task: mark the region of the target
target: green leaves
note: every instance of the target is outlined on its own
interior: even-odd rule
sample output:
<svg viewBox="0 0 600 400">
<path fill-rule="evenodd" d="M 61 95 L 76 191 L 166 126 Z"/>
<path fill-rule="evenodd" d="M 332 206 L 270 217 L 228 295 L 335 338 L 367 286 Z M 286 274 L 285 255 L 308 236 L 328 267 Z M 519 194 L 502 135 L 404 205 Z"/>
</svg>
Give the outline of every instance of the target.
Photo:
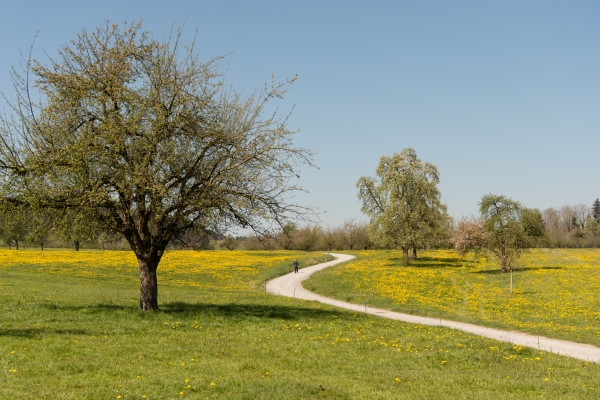
<svg viewBox="0 0 600 400">
<path fill-rule="evenodd" d="M 391 156 L 382 156 L 376 170 L 377 179 L 370 177 L 362 177 L 357 181 L 358 196 L 362 203 L 361 211 L 371 218 L 370 234 L 381 246 L 391 248 L 414 248 L 436 240 L 443 230 L 445 220 L 447 220 L 446 207 L 440 200 L 440 193 L 437 187 L 439 180 L 439 174 L 436 166 L 418 159 L 416 152 L 411 148 L 406 148 L 400 153 L 395 153 Z"/>
<path fill-rule="evenodd" d="M 479 204 L 481 216 L 485 223 L 485 230 L 490 233 L 487 237 L 486 248 L 492 252 L 500 259 L 502 271 L 505 272 L 513 269 L 515 261 L 527 247 L 526 233 L 521 221 L 524 207 L 521 204 L 504 196 L 488 194 L 483 197 Z"/>
<path fill-rule="evenodd" d="M 179 43 L 181 31 L 177 28 L 161 41 L 141 30 L 141 23 L 118 25 L 108 23 L 92 32 L 81 31 L 77 38 L 60 48 L 58 57 L 47 65 L 30 58 L 22 75 L 13 75 L 18 101 L 9 105 L 14 114 L 0 117 L 0 170 L 5 174 L 2 186 L 4 196 L 12 194 L 23 202 L 56 209 L 73 209 L 91 223 L 125 236 L 138 257 L 159 259 L 173 234 L 196 228 L 223 232 L 235 225 L 265 232 L 271 223 L 283 226 L 288 219 L 303 219 L 313 210 L 290 202 L 291 193 L 302 189 L 293 183 L 302 164 L 312 165 L 311 151 L 293 146 L 293 132 L 286 126 L 289 115 L 266 114 L 265 107 L 268 100 L 281 97 L 295 78 L 280 83 L 274 80 L 263 89 L 247 94 L 229 86 L 224 80 L 219 65 L 221 55 L 202 62 L 193 45 L 183 46 Z M 32 85 L 39 90 L 42 102 L 34 102 L 31 95 Z"/>
</svg>

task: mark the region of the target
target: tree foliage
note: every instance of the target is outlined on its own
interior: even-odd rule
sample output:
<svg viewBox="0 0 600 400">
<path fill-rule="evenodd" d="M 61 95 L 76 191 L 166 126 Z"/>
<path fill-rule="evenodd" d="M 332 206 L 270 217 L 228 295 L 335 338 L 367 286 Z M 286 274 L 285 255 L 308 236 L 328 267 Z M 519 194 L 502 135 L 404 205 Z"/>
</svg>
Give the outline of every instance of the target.
<svg viewBox="0 0 600 400">
<path fill-rule="evenodd" d="M 59 49 L 57 58 L 45 64 L 29 57 L 23 73 L 12 72 L 17 98 L 8 104 L 12 112 L 1 118 L 0 162 L 3 197 L 39 208 L 72 209 L 126 239 L 137 256 L 140 270 L 140 308 L 151 311 L 158 308 L 156 270 L 166 247 L 174 234 L 196 227 L 223 232 L 234 225 L 251 228 L 259 233 L 268 231 L 273 223 L 283 225 L 289 217 L 302 217 L 308 210 L 289 201 L 290 194 L 301 188 L 291 183 L 301 164 L 311 164 L 311 152 L 293 145 L 286 114 L 282 119 L 276 112 L 265 116 L 267 100 L 282 97 L 292 80 L 280 83 L 274 80 L 262 89 L 246 94 L 226 85 L 219 69 L 220 56 L 201 62 L 193 43 L 183 48 L 178 29 L 160 41 L 141 29 L 141 24 L 107 25 L 92 32 L 81 31 L 74 40 Z M 41 102 L 33 101 L 32 85 L 40 91 Z"/>
<path fill-rule="evenodd" d="M 433 240 L 443 232 L 448 218 L 445 205 L 441 203 L 439 190 L 437 186 L 439 182 L 439 174 L 436 166 L 430 163 L 421 161 L 417 156 L 416 151 L 411 148 L 406 148 L 402 152 L 382 157 L 376 170 L 377 178 L 367 177 L 361 177 L 356 184 L 359 191 L 358 197 L 362 202 L 362 212 L 370 217 L 370 234 L 376 243 L 388 248 L 402 248 L 407 262 L 409 249 L 413 250 L 413 257 L 416 257 L 416 246 L 424 246 L 428 241 Z"/>
<path fill-rule="evenodd" d="M 592 216 L 596 222 L 600 223 L 600 199 L 597 198 L 593 203 L 592 208 Z"/>
<path fill-rule="evenodd" d="M 543 219 L 542 214 L 538 209 L 524 208 L 521 215 L 521 222 L 527 242 L 528 247 L 546 247 L 548 242 L 545 226 Z"/>
<path fill-rule="evenodd" d="M 29 235 L 31 211 L 23 205 L 10 202 L 0 202 L 0 235 L 5 244 L 9 246 L 9 248 L 13 246 L 18 250 L 21 244 L 27 241 Z"/>
<path fill-rule="evenodd" d="M 224 239 L 220 242 L 220 246 L 227 249 L 231 251 L 238 247 L 238 243 L 236 239 L 231 235 L 226 235 Z"/>
<path fill-rule="evenodd" d="M 488 232 L 486 244 L 486 249 L 490 251 L 499 258 L 501 265 L 502 271 L 506 272 L 513 269 L 516 260 L 527 247 L 526 233 L 521 221 L 521 217 L 523 212 L 523 208 L 521 204 L 504 196 L 488 194 L 483 196 L 479 204 L 481 216 L 485 223 L 485 230 Z"/>
</svg>

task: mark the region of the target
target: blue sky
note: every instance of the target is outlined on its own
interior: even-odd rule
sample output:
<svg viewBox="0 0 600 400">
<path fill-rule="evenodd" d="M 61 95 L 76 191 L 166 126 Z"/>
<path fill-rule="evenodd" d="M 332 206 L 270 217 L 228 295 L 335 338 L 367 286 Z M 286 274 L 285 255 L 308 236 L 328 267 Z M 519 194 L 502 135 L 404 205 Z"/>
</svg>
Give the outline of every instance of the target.
<svg viewBox="0 0 600 400">
<path fill-rule="evenodd" d="M 299 77 L 279 106 L 284 110 L 296 105 L 289 127 L 300 130 L 295 139 L 296 144 L 315 150 L 318 169 L 303 169 L 300 181 L 311 193 L 297 196 L 300 203 L 319 207 L 323 225 L 335 226 L 348 219 L 366 220 L 360 211 L 355 184 L 361 175 L 374 175 L 379 158 L 413 146 L 421 159 L 439 166 L 442 198 L 453 216 L 477 214 L 477 202 L 487 193 L 504 194 L 530 207 L 545 208 L 578 203 L 591 204 L 600 194 L 600 22 L 600 3 L 593 1 L 505 1 L 501 2 L 395 1 L 272 1 L 114 1 L 92 2 L 70 1 L 0 1 L 0 89 L 10 95 L 9 68 L 19 63 L 20 51 L 26 52 L 38 30 L 34 55 L 42 59 L 85 28 L 92 30 L 106 21 L 143 20 L 144 28 L 161 37 L 171 24 L 185 23 L 184 40 L 189 40 L 198 28 L 198 47 L 202 57 L 232 52 L 224 62 L 228 77 L 237 87 L 256 88 L 269 80 L 272 72 L 279 78 Z"/>
</svg>

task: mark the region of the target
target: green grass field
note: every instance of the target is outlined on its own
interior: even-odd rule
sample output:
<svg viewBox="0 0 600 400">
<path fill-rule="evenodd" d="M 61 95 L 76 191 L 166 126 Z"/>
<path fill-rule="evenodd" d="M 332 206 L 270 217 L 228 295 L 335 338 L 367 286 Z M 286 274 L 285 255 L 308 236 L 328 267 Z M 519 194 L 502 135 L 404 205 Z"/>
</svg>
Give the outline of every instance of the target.
<svg viewBox="0 0 600 400">
<path fill-rule="evenodd" d="M 481 338 L 453 330 L 401 323 L 348 312 L 316 303 L 265 295 L 262 290 L 264 279 L 291 270 L 291 261 L 297 257 L 303 266 L 328 257 L 317 254 L 290 252 L 232 252 L 172 253 L 159 274 L 159 300 L 162 312 L 150 313 L 137 311 L 138 290 L 135 265 L 128 266 L 130 254 L 118 252 L 45 252 L 0 250 L 0 399 L 173 399 L 196 398 L 270 399 L 414 399 L 451 398 L 478 399 L 547 398 L 574 399 L 599 397 L 600 366 Z"/>
</svg>

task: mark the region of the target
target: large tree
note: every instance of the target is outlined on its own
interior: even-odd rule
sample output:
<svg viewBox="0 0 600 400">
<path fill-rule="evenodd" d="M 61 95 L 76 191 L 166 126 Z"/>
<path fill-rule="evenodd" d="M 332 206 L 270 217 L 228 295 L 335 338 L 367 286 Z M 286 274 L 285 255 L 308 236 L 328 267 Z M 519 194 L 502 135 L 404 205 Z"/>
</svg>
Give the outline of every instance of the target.
<svg viewBox="0 0 600 400">
<path fill-rule="evenodd" d="M 356 184 L 359 191 L 358 197 L 362 202 L 362 211 L 370 217 L 370 233 L 375 241 L 384 247 L 399 248 L 403 250 L 405 261 L 408 262 L 410 249 L 412 249 L 412 258 L 416 258 L 416 247 L 425 245 L 427 241 L 436 238 L 443 230 L 447 219 L 446 206 L 441 203 L 440 192 L 437 186 L 439 182 L 439 174 L 436 166 L 430 163 L 422 161 L 418 158 L 415 149 L 407 148 L 399 153 L 395 153 L 391 156 L 382 156 L 376 170 L 377 178 L 369 177 L 361 177 Z"/>
<path fill-rule="evenodd" d="M 222 232 L 233 226 L 243 226 L 264 234 L 274 224 L 283 226 L 288 218 L 301 216 L 308 210 L 290 201 L 290 193 L 300 189 L 293 181 L 301 164 L 311 164 L 311 152 L 293 145 L 286 117 L 267 109 L 267 101 L 282 96 L 291 80 L 279 83 L 274 80 L 262 89 L 249 93 L 240 92 L 225 83 L 218 63 L 221 57 L 201 61 L 193 44 L 182 46 L 177 28 L 160 40 L 141 30 L 141 24 L 107 25 L 90 32 L 82 30 L 75 39 L 61 47 L 56 58 L 44 63 L 30 57 L 25 60 L 24 72 L 12 74 L 16 92 L 15 100 L 9 102 L 10 113 L 1 117 L 0 168 L 2 172 L 2 196 L 10 201 L 40 208 L 73 209 L 126 238 L 137 257 L 140 275 L 140 309 L 158 310 L 157 267 L 172 236 L 196 226 Z M 33 88 L 38 89 L 40 101 L 34 101 Z"/>
</svg>

